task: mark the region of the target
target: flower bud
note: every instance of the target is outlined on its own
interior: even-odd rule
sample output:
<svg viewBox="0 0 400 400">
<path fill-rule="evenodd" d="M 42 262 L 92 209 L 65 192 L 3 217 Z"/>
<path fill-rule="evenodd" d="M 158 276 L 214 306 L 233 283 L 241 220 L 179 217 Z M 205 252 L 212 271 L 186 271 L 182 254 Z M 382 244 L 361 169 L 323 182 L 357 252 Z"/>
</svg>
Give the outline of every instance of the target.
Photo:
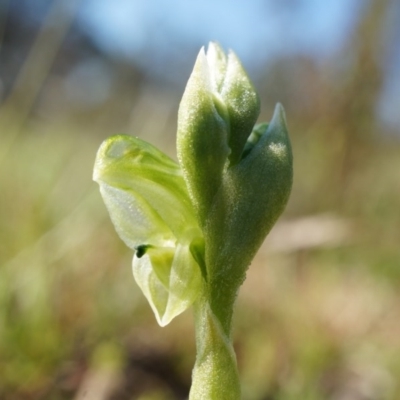
<svg viewBox="0 0 400 400">
<path fill-rule="evenodd" d="M 217 44 L 210 43 L 207 54 L 201 49 L 181 102 L 178 117 L 178 134 L 177 143 L 178 155 L 190 196 L 200 221 L 204 220 L 210 210 L 215 195 L 221 185 L 223 172 L 229 167 L 239 162 L 246 141 L 251 132 L 259 112 L 259 102 L 258 97 L 248 77 L 235 54 L 231 52 L 226 56 Z"/>
</svg>

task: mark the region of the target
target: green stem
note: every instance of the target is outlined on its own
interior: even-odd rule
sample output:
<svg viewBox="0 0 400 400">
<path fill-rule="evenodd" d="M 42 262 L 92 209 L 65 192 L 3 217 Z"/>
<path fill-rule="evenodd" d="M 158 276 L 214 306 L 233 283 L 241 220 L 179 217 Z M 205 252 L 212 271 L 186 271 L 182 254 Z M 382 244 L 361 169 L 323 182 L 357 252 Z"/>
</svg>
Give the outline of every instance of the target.
<svg viewBox="0 0 400 400">
<path fill-rule="evenodd" d="M 230 336 L 224 330 L 220 322 L 212 311 L 206 297 L 202 295 L 194 304 L 196 334 L 197 356 L 193 372 L 193 377 L 189 400 L 240 400 L 240 384 L 235 355 Z"/>
</svg>

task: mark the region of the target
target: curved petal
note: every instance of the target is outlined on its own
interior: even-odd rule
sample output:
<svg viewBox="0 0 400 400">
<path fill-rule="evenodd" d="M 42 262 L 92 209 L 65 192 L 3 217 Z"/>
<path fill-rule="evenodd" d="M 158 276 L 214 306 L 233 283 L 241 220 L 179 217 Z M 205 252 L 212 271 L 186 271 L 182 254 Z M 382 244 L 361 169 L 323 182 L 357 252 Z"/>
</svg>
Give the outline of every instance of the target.
<svg viewBox="0 0 400 400">
<path fill-rule="evenodd" d="M 104 141 L 97 154 L 94 171 L 93 179 L 99 183 L 103 197 L 111 214 L 115 227 L 123 239 L 130 247 L 148 243 L 156 245 L 163 245 L 158 240 L 160 235 L 164 239 L 168 230 L 170 236 L 179 237 L 189 228 L 197 225 L 193 211 L 179 165 L 153 146 L 137 138 L 125 135 L 118 135 Z M 140 233 L 135 233 L 137 225 L 142 229 Z M 137 244 L 137 236 L 143 237 Z M 148 215 L 148 223 L 143 222 Z M 147 225 L 148 235 L 144 234 Z M 159 230 L 161 234 L 155 234 Z"/>
<path fill-rule="evenodd" d="M 126 190 L 122 190 L 103 183 L 100 186 L 100 191 L 114 226 L 118 234 L 128 247 L 135 249 L 141 245 L 150 243 L 155 246 L 165 246 L 169 243 L 174 243 L 175 238 L 170 230 L 155 210 L 148 203 L 145 199 L 136 193 Z"/>
<path fill-rule="evenodd" d="M 196 299 L 200 291 L 202 278 L 200 268 L 192 256 L 189 245 L 178 244 L 176 249 L 170 248 L 148 248 L 145 253 L 139 258 L 136 253 L 133 260 L 133 273 L 136 281 L 139 286 L 148 300 L 153 311 L 160 326 L 165 326 L 175 317 L 191 306 Z"/>
<path fill-rule="evenodd" d="M 221 183 L 221 175 L 230 150 L 228 146 L 228 130 L 227 111 L 217 91 L 213 90 L 212 79 L 217 79 L 220 84 L 223 70 L 223 61 L 219 62 L 217 55 L 213 56 L 213 62 L 217 67 L 215 72 L 219 77 L 212 77 L 204 49 L 202 49 L 197 58 L 195 65 L 184 92 L 180 105 L 178 115 L 177 150 L 179 159 L 192 202 L 200 221 L 204 220 L 209 211 L 214 197 Z"/>
</svg>

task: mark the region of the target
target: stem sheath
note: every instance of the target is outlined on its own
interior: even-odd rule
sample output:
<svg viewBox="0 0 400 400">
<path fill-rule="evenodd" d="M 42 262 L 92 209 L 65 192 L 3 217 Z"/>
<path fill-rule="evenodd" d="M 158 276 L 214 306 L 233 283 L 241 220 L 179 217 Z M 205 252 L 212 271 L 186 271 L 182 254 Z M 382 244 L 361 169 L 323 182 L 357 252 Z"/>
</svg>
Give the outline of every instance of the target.
<svg viewBox="0 0 400 400">
<path fill-rule="evenodd" d="M 240 385 L 236 359 L 230 336 L 225 333 L 220 322 L 212 311 L 205 296 L 201 296 L 194 305 L 195 313 L 197 356 L 193 372 L 192 383 L 189 400 L 240 400 Z"/>
</svg>

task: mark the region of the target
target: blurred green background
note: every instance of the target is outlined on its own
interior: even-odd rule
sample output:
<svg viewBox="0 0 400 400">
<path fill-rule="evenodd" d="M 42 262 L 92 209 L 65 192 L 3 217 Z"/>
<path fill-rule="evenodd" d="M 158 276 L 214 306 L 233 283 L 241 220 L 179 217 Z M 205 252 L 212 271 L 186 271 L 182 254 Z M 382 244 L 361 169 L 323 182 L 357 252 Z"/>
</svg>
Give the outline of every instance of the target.
<svg viewBox="0 0 400 400">
<path fill-rule="evenodd" d="M 285 106 L 293 145 L 295 177 L 293 191 L 286 212 L 266 240 L 250 268 L 238 298 L 234 335 L 245 400 L 395 400 L 400 398 L 400 52 L 400 6 L 396 0 L 321 2 L 306 0 L 227 2 L 138 1 L 105 2 L 83 1 L 2 0 L 0 7 L 0 400 L 63 399 L 187 399 L 195 353 L 192 315 L 189 311 L 161 329 L 133 279 L 130 266 L 132 254 L 117 237 L 91 175 L 95 154 L 103 139 L 118 132 L 142 137 L 175 158 L 176 111 L 199 47 L 214 39 L 238 52 L 260 93 L 262 108 L 260 121 L 269 121 L 275 103 L 279 101 Z"/>
</svg>

